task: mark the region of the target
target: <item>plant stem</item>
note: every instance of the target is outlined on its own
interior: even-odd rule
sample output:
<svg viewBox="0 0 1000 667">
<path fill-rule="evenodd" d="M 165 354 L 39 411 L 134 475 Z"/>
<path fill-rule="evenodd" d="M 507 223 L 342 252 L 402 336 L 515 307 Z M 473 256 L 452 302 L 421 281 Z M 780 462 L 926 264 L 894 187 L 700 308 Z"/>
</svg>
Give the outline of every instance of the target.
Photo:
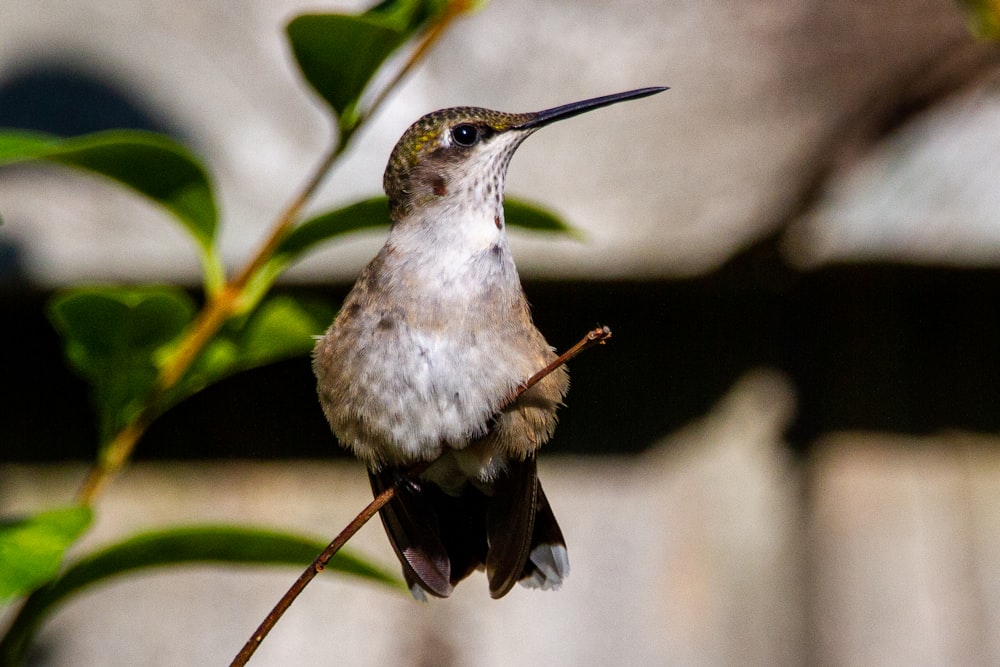
<svg viewBox="0 0 1000 667">
<path fill-rule="evenodd" d="M 513 403 L 518 397 L 560 366 L 572 359 L 585 350 L 595 345 L 604 345 L 611 337 L 611 329 L 605 325 L 592 330 L 582 339 L 551 362 L 545 367 L 533 375 L 516 389 L 501 405 L 499 409 L 501 410 Z"/>
<path fill-rule="evenodd" d="M 241 292 L 268 260 L 272 257 L 282 241 L 294 227 L 305 205 L 319 187 L 325 177 L 349 144 L 350 136 L 342 135 L 335 146 L 329 151 L 306 184 L 280 215 L 270 235 L 261 246 L 253 258 L 229 285 L 230 289 Z"/>
<path fill-rule="evenodd" d="M 324 550 L 302 573 L 265 618 L 231 663 L 231 667 L 241 667 L 247 663 L 260 644 L 307 585 L 325 568 L 329 561 L 357 531 L 381 509 L 395 495 L 396 487 L 392 486 L 374 498 L 333 540 Z"/>
<path fill-rule="evenodd" d="M 75 497 L 77 503 L 83 505 L 90 505 L 103 488 L 108 479 L 124 466 L 139 439 L 152 420 L 152 410 L 144 410 L 136 419 L 125 426 L 105 447 L 94 464 L 90 468 Z"/>
</svg>

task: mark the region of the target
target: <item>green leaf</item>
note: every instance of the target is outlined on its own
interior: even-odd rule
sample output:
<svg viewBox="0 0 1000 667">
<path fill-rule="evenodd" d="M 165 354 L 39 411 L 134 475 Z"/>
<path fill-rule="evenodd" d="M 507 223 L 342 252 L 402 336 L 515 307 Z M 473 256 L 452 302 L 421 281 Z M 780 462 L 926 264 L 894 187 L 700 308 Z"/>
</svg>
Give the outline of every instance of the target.
<svg viewBox="0 0 1000 667">
<path fill-rule="evenodd" d="M 105 548 L 73 564 L 46 591 L 47 597 L 54 602 L 99 581 L 140 569 L 192 563 L 277 565 L 308 565 L 326 546 L 326 542 L 288 533 L 233 526 L 205 526 L 178 527 L 141 534 Z M 401 585 L 395 577 L 361 559 L 342 551 L 331 560 L 327 568 L 393 586 Z"/>
<path fill-rule="evenodd" d="M 57 150 L 61 140 L 56 137 L 39 133 L 16 130 L 2 130 L 0 134 L 0 165 L 9 164 L 21 161 L 37 159 L 44 156 L 49 151 Z"/>
<path fill-rule="evenodd" d="M 117 130 L 64 139 L 39 134 L 13 131 L 0 132 L 0 165 L 29 160 L 46 160 L 84 169 L 113 179 L 158 203 L 174 215 L 203 247 L 212 246 L 215 237 L 217 221 L 217 211 L 207 173 L 196 158 L 186 149 L 164 135 L 130 130 Z"/>
<path fill-rule="evenodd" d="M 193 318 L 195 306 L 185 292 L 173 287 L 140 287 L 134 288 L 90 287 L 70 290 L 56 295 L 49 304 L 49 317 L 63 338 L 66 355 L 72 367 L 90 382 L 100 418 L 102 441 L 131 421 L 143 407 L 143 401 L 155 384 L 159 371 L 159 351 L 172 343 L 183 331 Z"/>
<path fill-rule="evenodd" d="M 305 568 L 326 546 L 326 542 L 292 534 L 231 526 L 202 526 L 198 527 L 180 527 L 141 534 L 105 548 L 74 563 L 57 579 L 31 597 L 11 626 L 0 647 L 0 664 L 16 664 L 22 660 L 35 633 L 43 620 L 58 604 L 72 595 L 90 586 L 137 570 L 194 563 L 261 565 L 292 565 Z M 402 582 L 378 567 L 341 550 L 330 562 L 327 568 L 374 582 L 402 589 Z"/>
<path fill-rule="evenodd" d="M 355 232 L 388 227 L 389 217 L 386 197 L 376 197 L 315 216 L 298 225 L 285 237 L 273 254 L 247 287 L 246 298 L 249 303 L 259 301 L 280 275 L 299 257 L 316 246 L 340 236 Z"/>
<path fill-rule="evenodd" d="M 328 14 L 324 15 L 305 15 L 297 17 L 288 24 L 287 31 L 294 56 L 306 80 L 333 109 L 340 119 L 341 127 L 347 127 L 353 124 L 354 109 L 369 82 L 388 57 L 406 41 L 410 34 L 395 16 L 377 13 L 356 16 Z"/>
<path fill-rule="evenodd" d="M 289 23 L 286 29 L 293 54 L 305 79 L 338 115 L 341 129 L 353 128 L 357 120 L 357 105 L 366 88 L 389 57 L 424 26 L 449 8 L 449 0 L 386 0 L 360 15 L 332 14 L 309 14 L 298 16 Z"/>
<path fill-rule="evenodd" d="M 54 577 L 57 573 L 65 552 L 85 530 L 92 518 L 90 508 L 75 506 L 40 513 L 25 519 L 0 522 L 0 601 L 28 593 Z"/>
<path fill-rule="evenodd" d="M 264 302 L 247 317 L 231 321 L 207 347 L 183 379 L 168 397 L 167 404 L 173 404 L 230 375 L 288 358 L 308 354 L 314 346 L 314 336 L 322 333 L 333 319 L 334 310 L 325 304 L 313 303 L 286 296 L 275 296 Z"/>
<path fill-rule="evenodd" d="M 567 224 L 555 214 L 535 204 L 514 198 L 507 197 L 504 204 L 505 218 L 507 225 L 517 227 L 531 231 L 566 234 L 576 237 L 582 236 L 582 232 Z"/>
<path fill-rule="evenodd" d="M 329 307 L 301 302 L 286 296 L 276 296 L 265 302 L 254 314 L 247 326 L 241 341 L 241 352 L 244 363 L 254 366 L 259 366 L 279 360 L 310 353 L 315 343 L 314 336 L 322 333 L 332 320 L 334 312 Z"/>
<path fill-rule="evenodd" d="M 333 109 L 338 116 L 342 131 L 353 130 L 357 121 L 357 105 L 363 93 L 381 67 L 392 54 L 428 24 L 445 16 L 478 11 L 489 2 L 482 0 L 384 0 L 361 15 L 311 14 L 298 16 L 288 24 L 287 31 L 292 51 L 306 80 Z"/>
<path fill-rule="evenodd" d="M 211 287 L 221 280 L 222 266 L 214 245 L 217 228 L 218 214 L 207 172 L 196 157 L 183 147 L 164 135 L 130 130 L 117 130 L 63 139 L 48 135 L 19 131 L 0 131 L 0 166 L 30 160 L 43 160 L 86 170 L 114 180 L 148 198 L 168 211 L 196 241 L 205 271 L 207 284 Z"/>
<path fill-rule="evenodd" d="M 976 37 L 983 40 L 994 41 L 1000 40 L 1000 0 L 961 0 L 961 4 L 965 7 L 970 32 Z"/>
<path fill-rule="evenodd" d="M 286 264 L 294 260 L 303 253 L 319 244 L 349 233 L 387 227 L 390 221 L 387 197 L 379 196 L 357 202 L 348 206 L 317 215 L 298 225 L 280 244 L 275 254 L 275 259 Z"/>
</svg>

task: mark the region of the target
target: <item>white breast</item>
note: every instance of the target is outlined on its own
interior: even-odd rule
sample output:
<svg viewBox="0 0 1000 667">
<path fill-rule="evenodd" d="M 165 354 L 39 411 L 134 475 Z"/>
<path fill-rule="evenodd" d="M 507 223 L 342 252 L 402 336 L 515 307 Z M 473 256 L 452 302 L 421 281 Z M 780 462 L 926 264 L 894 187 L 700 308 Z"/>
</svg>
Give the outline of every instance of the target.
<svg viewBox="0 0 1000 667">
<path fill-rule="evenodd" d="M 484 216 L 468 217 L 467 212 L 461 221 L 436 221 L 437 234 L 420 235 L 418 226 L 394 229 L 386 244 L 396 250 L 388 255 L 383 268 L 394 277 L 377 308 L 354 319 L 357 333 L 340 337 L 340 343 L 357 346 L 342 356 L 355 372 L 347 379 L 356 390 L 343 393 L 344 404 L 327 408 L 339 440 L 367 460 L 390 461 L 437 458 L 443 447 L 460 449 L 485 432 L 494 413 L 505 397 L 534 370 L 537 359 L 511 344 L 515 336 L 510 323 L 496 317 L 495 311 L 504 307 L 492 301 L 521 288 L 502 227 Z"/>
</svg>

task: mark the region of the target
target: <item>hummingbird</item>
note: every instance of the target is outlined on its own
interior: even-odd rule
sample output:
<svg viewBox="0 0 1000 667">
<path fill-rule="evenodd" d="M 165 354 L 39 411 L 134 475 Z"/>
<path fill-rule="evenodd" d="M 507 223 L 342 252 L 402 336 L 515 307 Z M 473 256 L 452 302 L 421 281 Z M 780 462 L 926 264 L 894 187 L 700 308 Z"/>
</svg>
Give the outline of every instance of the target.
<svg viewBox="0 0 1000 667">
<path fill-rule="evenodd" d="M 601 107 L 658 93 L 667 88 L 650 87 L 589 99 L 532 113 L 507 113 L 474 107 L 447 108 L 427 114 L 408 127 L 392 151 L 383 179 L 392 224 L 385 244 L 361 273 L 330 327 L 316 343 L 312 361 L 321 406 L 337 440 L 366 465 L 375 496 L 395 485 L 395 495 L 379 512 L 413 597 L 448 597 L 456 584 L 477 569 L 486 569 L 491 597 L 500 599 L 518 582 L 530 588 L 557 589 L 570 572 L 565 540 L 537 476 L 536 451 L 552 437 L 569 382 L 567 370 L 560 366 L 508 405 L 504 403 L 523 382 L 557 357 L 535 324 L 507 242 L 503 204 L 507 167 L 514 152 L 528 136 L 548 124 Z"/>
</svg>

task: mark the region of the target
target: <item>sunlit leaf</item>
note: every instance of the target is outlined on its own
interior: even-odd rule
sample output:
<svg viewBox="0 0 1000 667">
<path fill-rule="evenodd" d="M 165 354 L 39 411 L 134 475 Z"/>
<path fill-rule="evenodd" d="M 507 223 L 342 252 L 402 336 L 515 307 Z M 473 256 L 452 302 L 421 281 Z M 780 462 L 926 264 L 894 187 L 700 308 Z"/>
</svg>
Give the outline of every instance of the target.
<svg viewBox="0 0 1000 667">
<path fill-rule="evenodd" d="M 213 293 L 224 281 L 224 268 L 215 243 L 218 215 L 209 177 L 199 160 L 185 148 L 164 135 L 134 130 L 114 130 L 64 139 L 38 133 L 15 130 L 0 131 L 0 166 L 32 160 L 42 160 L 85 170 L 111 179 L 139 193 L 165 209 L 195 241 L 204 272 L 206 288 Z"/>
<path fill-rule="evenodd" d="M 0 648 L 0 664 L 19 664 L 41 622 L 64 600 L 87 587 L 134 571 L 196 563 L 213 563 L 221 566 L 242 565 L 292 565 L 304 569 L 326 546 L 326 542 L 292 534 L 232 526 L 175 527 L 142 534 L 105 548 L 72 564 L 60 577 L 31 597 L 12 624 Z M 358 577 L 382 585 L 403 588 L 402 582 L 378 567 L 341 550 L 330 562 L 326 569 Z"/>
<path fill-rule="evenodd" d="M 515 198 L 507 197 L 504 204 L 505 218 L 507 225 L 532 231 L 567 234 L 574 236 L 580 236 L 581 232 L 565 222 L 555 214 L 536 204 Z"/>
<path fill-rule="evenodd" d="M 314 345 L 314 336 L 322 333 L 332 320 L 335 311 L 326 304 L 314 303 L 285 296 L 275 296 L 266 300 L 247 316 L 228 323 L 208 345 L 182 380 L 169 394 L 166 404 L 173 404 L 230 375 L 292 357 L 308 354 Z"/>
<path fill-rule="evenodd" d="M 49 152 L 57 149 L 62 141 L 57 137 L 44 134 L 19 130 L 1 130 L 0 135 L 0 165 L 9 164 L 22 161 L 37 159 Z"/>
<path fill-rule="evenodd" d="M 140 569 L 196 563 L 279 565 L 308 565 L 326 546 L 326 542 L 289 533 L 234 526 L 206 526 L 178 527 L 141 534 L 105 548 L 71 565 L 47 591 L 51 600 L 57 600 L 98 581 Z M 379 583 L 399 586 L 398 580 L 383 570 L 343 550 L 331 560 L 327 569 L 372 580 Z"/>
<path fill-rule="evenodd" d="M 23 519 L 0 521 L 0 601 L 28 593 L 52 578 L 57 574 L 65 552 L 85 530 L 92 518 L 90 508 L 75 506 L 43 512 Z"/>
<path fill-rule="evenodd" d="M 241 341 L 241 352 L 245 363 L 257 366 L 283 359 L 310 353 L 315 343 L 314 336 L 322 333 L 333 318 L 332 308 L 302 302 L 288 297 L 277 296 L 270 299 L 263 304 L 249 321 Z"/>
<path fill-rule="evenodd" d="M 217 212 L 208 175 L 197 159 L 187 149 L 165 136 L 148 132 L 128 130 L 116 130 L 63 139 L 41 134 L 18 131 L 0 132 L 0 165 L 30 160 L 45 160 L 80 168 L 112 179 L 131 188 L 159 204 L 176 217 L 204 249 L 214 244 L 217 222 Z"/>
<path fill-rule="evenodd" d="M 292 261 L 303 253 L 319 244 L 349 233 L 387 227 L 390 220 L 387 199 L 383 196 L 368 199 L 312 217 L 299 225 L 286 237 L 279 247 L 275 255 L 278 260 L 286 263 Z"/>
</svg>

